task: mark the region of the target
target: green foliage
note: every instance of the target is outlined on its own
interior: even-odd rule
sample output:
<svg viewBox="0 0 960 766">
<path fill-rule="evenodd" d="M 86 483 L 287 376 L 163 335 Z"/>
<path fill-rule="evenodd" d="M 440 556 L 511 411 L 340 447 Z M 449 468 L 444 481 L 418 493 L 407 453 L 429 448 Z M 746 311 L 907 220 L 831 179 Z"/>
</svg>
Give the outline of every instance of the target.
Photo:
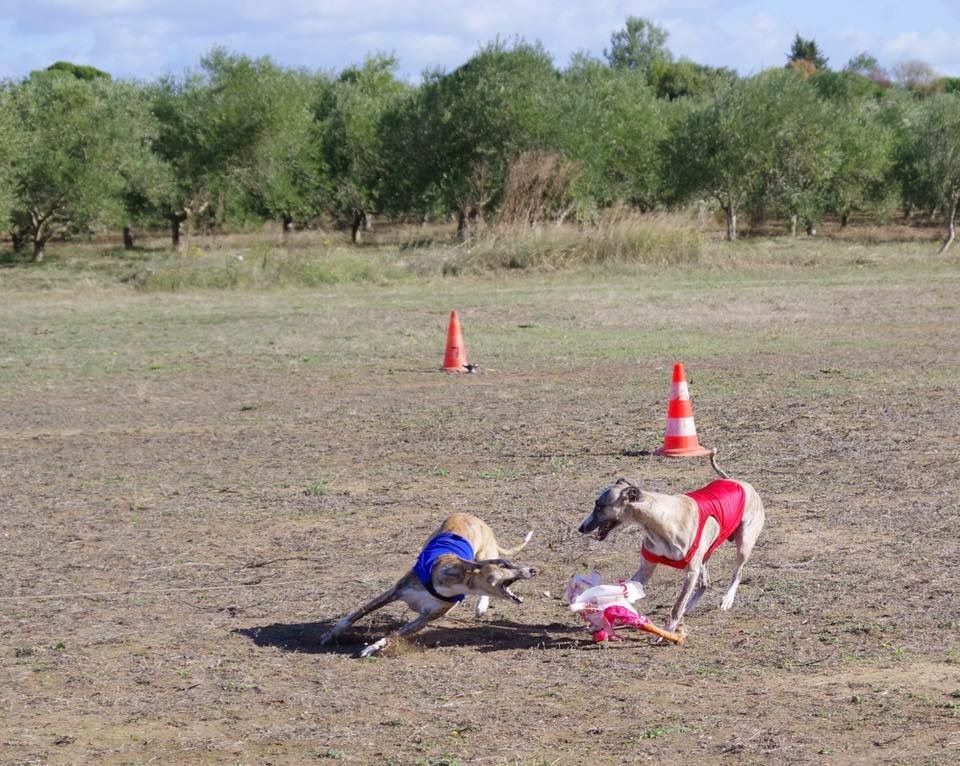
<svg viewBox="0 0 960 766">
<path fill-rule="evenodd" d="M 727 214 L 729 236 L 736 236 L 737 214 L 748 213 L 757 221 L 776 215 L 813 224 L 827 211 L 846 219 L 856 210 L 887 217 L 899 192 L 909 209 L 943 209 L 930 164 L 912 129 L 925 113 L 920 102 L 942 91 L 960 93 L 960 79 L 938 77 L 927 65 L 909 61 L 897 69 L 894 87 L 870 54 L 858 54 L 839 72 L 830 71 L 815 41 L 796 36 L 789 56 L 797 66 L 740 80 L 734 72 L 671 57 L 664 28 L 631 16 L 613 36 L 605 61 L 579 54 L 560 72 L 540 43 L 494 40 L 452 72 L 429 72 L 417 88 L 396 79 L 394 58 L 377 54 L 338 73 L 309 73 L 213 48 L 195 71 L 144 85 L 114 81 L 97 69 L 61 61 L 21 82 L 0 84 L 0 213 L 18 246 L 32 243 L 39 254 L 48 238 L 88 235 L 109 226 L 179 227 L 256 227 L 266 220 L 311 223 L 349 220 L 356 233 L 369 212 L 426 222 L 456 214 L 464 240 L 474 222 L 527 225 L 568 220 L 594 224 L 622 204 L 644 212 L 693 201 L 714 201 Z"/>
<path fill-rule="evenodd" d="M 201 60 L 201 71 L 188 74 L 181 79 L 165 78 L 153 91 L 153 110 L 161 126 L 154 150 L 172 169 L 172 183 L 156 190 L 154 202 L 159 214 L 176 220 L 204 216 L 216 224 L 222 220 L 225 208 L 231 205 L 262 215 L 292 216 L 303 215 L 313 206 L 308 198 L 318 187 L 319 162 L 312 161 L 307 141 L 312 125 L 309 104 L 312 93 L 309 76 L 283 71 L 267 58 L 252 59 L 215 49 Z"/>
<path fill-rule="evenodd" d="M 670 201 L 681 202 L 698 198 L 714 198 L 727 215 L 729 239 L 736 238 L 736 217 L 739 210 L 761 185 L 771 163 L 768 129 L 762 89 L 758 87 L 758 77 L 738 81 L 723 89 L 715 99 L 692 105 L 673 125 L 661 148 L 664 158 L 664 197 Z"/>
<path fill-rule="evenodd" d="M 829 104 L 826 108 L 827 129 L 826 134 L 834 148 L 835 165 L 832 174 L 823 183 L 826 208 L 838 216 L 844 224 L 855 210 L 869 210 L 881 219 L 888 218 L 897 199 L 888 178 L 892 170 L 895 144 L 895 132 L 885 120 L 882 107 L 874 98 L 870 97 L 857 102 Z"/>
<path fill-rule="evenodd" d="M 960 94 L 960 77 L 943 77 L 940 82 L 943 92 L 953 94 Z"/>
<path fill-rule="evenodd" d="M 595 60 L 580 58 L 574 60 L 563 76 L 557 102 L 554 143 L 565 155 L 580 162 L 583 168 L 574 185 L 578 218 L 584 220 L 594 219 L 605 209 L 622 201 L 643 209 L 651 209 L 656 203 L 660 180 L 661 157 L 658 144 L 666 136 L 667 124 L 664 118 L 664 105 L 658 102 L 647 84 L 643 73 L 631 70 L 614 70 Z"/>
<path fill-rule="evenodd" d="M 22 162 L 26 139 L 25 132 L 21 129 L 14 110 L 15 101 L 12 86 L 0 83 L 0 223 L 9 221 L 16 197 L 14 188 L 15 168 Z"/>
<path fill-rule="evenodd" d="M 873 56 L 866 52 L 861 52 L 851 58 L 842 71 L 850 74 L 857 74 L 864 77 L 869 77 L 880 69 L 878 60 Z"/>
<path fill-rule="evenodd" d="M 243 199 L 243 213 L 257 217 L 291 222 L 309 220 L 329 202 L 331 197 L 329 169 L 321 155 L 313 109 L 316 102 L 324 96 L 331 86 L 328 78 L 297 71 L 283 70 L 268 62 L 263 62 L 259 70 L 247 72 L 237 85 L 256 106 L 257 121 L 255 138 L 248 154 L 235 163 L 231 176 L 234 191 Z"/>
<path fill-rule="evenodd" d="M 624 28 L 611 34 L 611 48 L 603 52 L 611 68 L 618 69 L 638 70 L 645 73 L 657 62 L 669 62 L 672 57 L 670 52 L 666 47 L 668 32 L 653 22 L 642 18 L 631 16 L 626 19 Z"/>
<path fill-rule="evenodd" d="M 859 73 L 846 70 L 836 72 L 828 70 L 815 72 L 810 79 L 812 84 L 823 98 L 833 101 L 844 102 L 853 109 L 857 110 L 857 104 L 867 98 L 880 99 L 884 92 L 884 86 L 879 82 L 869 77 Z"/>
<path fill-rule="evenodd" d="M 686 97 L 699 97 L 712 95 L 721 87 L 732 82 L 737 76 L 734 71 L 726 68 L 715 68 L 695 63 L 685 58 L 676 62 L 664 59 L 658 59 L 653 62 L 647 71 L 647 80 L 658 98 L 670 100 Z"/>
<path fill-rule="evenodd" d="M 761 210 L 771 209 L 811 229 L 818 223 L 827 204 L 826 190 L 840 163 L 840 154 L 831 120 L 834 116 L 809 82 L 789 71 L 773 70 L 765 80 L 763 111 L 770 118 L 766 126 L 770 133 L 765 138 L 771 165 L 764 180 Z"/>
</svg>

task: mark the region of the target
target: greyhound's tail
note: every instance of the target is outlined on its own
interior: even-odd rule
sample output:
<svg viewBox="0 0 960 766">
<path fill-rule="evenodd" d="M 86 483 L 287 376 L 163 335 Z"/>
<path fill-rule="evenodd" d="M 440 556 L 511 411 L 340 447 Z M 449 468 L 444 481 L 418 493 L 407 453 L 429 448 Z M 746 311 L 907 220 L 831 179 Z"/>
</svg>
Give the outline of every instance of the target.
<svg viewBox="0 0 960 766">
<path fill-rule="evenodd" d="M 523 542 L 518 545 L 511 548 L 500 548 L 500 554 L 503 556 L 511 556 L 521 551 L 527 544 L 533 536 L 533 530 L 529 530 L 525 536 Z"/>
<path fill-rule="evenodd" d="M 725 479 L 730 479 L 731 477 L 717 465 L 716 458 L 717 451 L 716 448 L 713 448 L 710 453 L 710 461 L 711 465 L 718 475 Z"/>
</svg>

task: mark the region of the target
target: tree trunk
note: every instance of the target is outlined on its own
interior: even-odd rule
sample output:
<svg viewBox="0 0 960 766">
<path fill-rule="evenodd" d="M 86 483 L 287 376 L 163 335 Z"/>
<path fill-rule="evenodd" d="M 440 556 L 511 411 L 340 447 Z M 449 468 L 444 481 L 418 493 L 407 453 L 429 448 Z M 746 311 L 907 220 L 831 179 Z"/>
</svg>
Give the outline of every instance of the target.
<svg viewBox="0 0 960 766">
<path fill-rule="evenodd" d="M 359 244 L 361 240 L 361 233 L 363 225 L 364 215 L 362 210 L 355 210 L 354 213 L 351 229 L 351 239 L 354 244 Z"/>
<path fill-rule="evenodd" d="M 288 215 L 284 215 L 282 218 L 282 243 L 286 245 L 294 230 L 294 223 L 292 217 Z"/>
<path fill-rule="evenodd" d="M 183 229 L 183 224 L 186 219 L 186 215 L 182 212 L 173 214 L 170 217 L 172 241 L 172 245 L 179 253 L 185 246 L 185 241 Z"/>
<path fill-rule="evenodd" d="M 790 216 L 790 237 L 796 237 L 797 233 L 798 219 L 798 215 L 794 214 Z"/>
<path fill-rule="evenodd" d="M 373 230 L 373 221 L 372 214 L 368 213 L 364 213 L 363 218 L 363 228 L 365 232 L 369 232 Z"/>
<path fill-rule="evenodd" d="M 849 213 L 845 212 L 841 214 L 840 221 L 841 228 L 847 227 L 849 220 Z"/>
<path fill-rule="evenodd" d="M 33 263 L 39 263 L 43 261 L 45 256 L 45 246 L 46 240 L 45 238 L 35 237 L 33 243 Z"/>
<path fill-rule="evenodd" d="M 125 250 L 129 251 L 134 249 L 134 239 L 131 227 L 128 225 L 123 227 L 123 244 Z"/>
<path fill-rule="evenodd" d="M 457 227 L 457 239 L 461 242 L 466 242 L 470 237 L 470 223 L 468 211 L 466 209 L 462 209 L 458 212 Z"/>
<path fill-rule="evenodd" d="M 729 241 L 733 241 L 737 239 L 737 217 L 735 208 L 733 205 L 723 206 L 726 217 L 727 230 L 726 239 Z"/>
<path fill-rule="evenodd" d="M 943 254 L 951 245 L 955 238 L 955 221 L 957 210 L 957 201 L 955 200 L 951 206 L 947 218 L 947 237 L 937 254 Z"/>
</svg>

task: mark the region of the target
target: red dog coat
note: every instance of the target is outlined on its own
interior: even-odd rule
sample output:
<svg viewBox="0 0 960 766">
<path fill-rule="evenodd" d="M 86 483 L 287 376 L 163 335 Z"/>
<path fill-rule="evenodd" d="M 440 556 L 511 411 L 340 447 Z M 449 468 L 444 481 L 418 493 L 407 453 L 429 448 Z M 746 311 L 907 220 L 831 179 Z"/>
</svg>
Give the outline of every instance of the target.
<svg viewBox="0 0 960 766">
<path fill-rule="evenodd" d="M 682 569 L 688 565 L 699 545 L 706 520 L 710 517 L 715 518 L 721 528 L 719 534 L 704 556 L 703 561 L 707 560 L 716 548 L 729 538 L 740 524 L 745 507 L 746 495 L 741 485 L 734 481 L 719 479 L 700 489 L 685 494 L 693 499 L 697 504 L 699 512 L 699 525 L 691 547 L 682 559 L 671 559 L 652 553 L 643 547 L 642 552 L 643 558 L 653 563 L 664 564 L 671 567 Z"/>
</svg>

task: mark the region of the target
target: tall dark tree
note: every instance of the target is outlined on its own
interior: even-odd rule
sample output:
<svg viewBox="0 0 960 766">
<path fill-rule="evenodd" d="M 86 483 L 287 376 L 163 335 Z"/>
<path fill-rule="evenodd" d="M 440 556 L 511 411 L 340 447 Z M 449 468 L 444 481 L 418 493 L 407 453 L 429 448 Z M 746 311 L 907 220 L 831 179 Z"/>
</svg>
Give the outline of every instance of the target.
<svg viewBox="0 0 960 766">
<path fill-rule="evenodd" d="M 789 51 L 787 55 L 788 63 L 788 67 L 792 67 L 802 66 L 802 62 L 807 62 L 812 65 L 815 71 L 827 70 L 828 59 L 822 53 L 818 45 L 814 39 L 807 39 L 803 38 L 797 33 Z"/>
</svg>

